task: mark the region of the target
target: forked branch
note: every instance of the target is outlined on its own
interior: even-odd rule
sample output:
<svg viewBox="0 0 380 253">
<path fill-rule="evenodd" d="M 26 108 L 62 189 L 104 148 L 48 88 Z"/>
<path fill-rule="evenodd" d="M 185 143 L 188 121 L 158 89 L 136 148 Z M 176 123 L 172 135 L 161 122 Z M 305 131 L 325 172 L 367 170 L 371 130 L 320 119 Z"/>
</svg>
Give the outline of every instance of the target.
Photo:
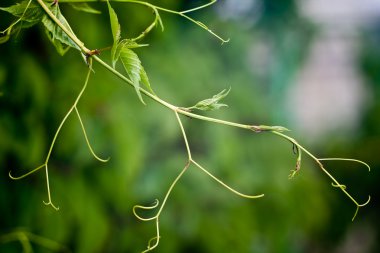
<svg viewBox="0 0 380 253">
<path fill-rule="evenodd" d="M 339 189 L 357 206 L 353 218 L 357 215 L 359 208 L 368 204 L 370 200 L 370 195 L 366 202 L 361 204 L 348 193 L 346 186 L 338 182 L 325 168 L 322 162 L 330 160 L 355 162 L 364 165 L 370 170 L 369 165 L 359 160 L 344 158 L 318 158 L 300 144 L 293 138 L 285 133 L 289 130 L 280 126 L 272 126 L 243 124 L 205 116 L 192 112 L 193 107 L 178 107 L 162 99 L 152 92 L 139 86 L 129 78 L 119 72 L 96 55 L 97 50 L 91 50 L 87 49 L 82 41 L 55 16 L 44 0 L 36 0 L 53 22 L 61 28 L 64 33 L 68 36 L 85 57 L 89 66 L 85 82 L 83 87 L 74 103 L 61 122 L 55 134 L 46 158 L 45 162 L 41 165 L 33 170 L 19 177 L 15 177 L 10 174 L 10 177 L 15 180 L 24 178 L 45 167 L 48 196 L 48 202 L 44 204 L 50 205 L 56 209 L 51 200 L 48 171 L 48 163 L 56 140 L 61 129 L 68 118 L 74 109 L 80 123 L 87 145 L 92 155 L 98 160 L 102 162 L 108 161 L 108 159 L 103 159 L 96 155 L 93 150 L 88 139 L 84 125 L 77 107 L 77 104 L 84 92 L 88 82 L 92 67 L 92 60 L 94 60 L 113 74 L 134 88 L 138 90 L 138 94 L 142 93 L 156 102 L 174 112 L 187 150 L 187 161 L 184 167 L 171 184 L 161 203 L 157 200 L 150 206 L 135 205 L 132 211 L 136 217 L 143 221 L 155 221 L 156 229 L 156 234 L 148 243 L 148 248 L 144 251 L 150 251 L 158 246 L 160 238 L 159 220 L 163 209 L 169 197 L 175 186 L 187 170 L 193 164 L 211 178 L 230 191 L 238 196 L 251 199 L 263 197 L 263 194 L 255 195 L 249 195 L 241 193 L 228 185 L 216 177 L 193 159 L 187 136 L 180 117 L 182 115 L 203 121 L 230 126 L 247 130 L 257 133 L 267 132 L 278 136 L 290 142 L 293 147 L 293 151 L 297 156 L 295 169 L 291 170 L 290 178 L 293 178 L 300 170 L 301 166 L 302 154 L 305 154 L 313 160 L 317 165 L 332 181 L 332 186 Z M 138 36 L 130 41 L 135 41 L 140 40 L 156 26 L 159 25 L 163 29 L 162 21 L 159 12 L 165 12 L 181 16 L 206 30 L 224 43 L 228 41 L 223 39 L 212 31 L 204 24 L 188 16 L 189 13 L 208 7 L 216 2 L 215 0 L 200 6 L 184 11 L 176 11 L 157 6 L 147 2 L 134 0 L 109 0 L 113 1 L 137 4 L 146 6 L 153 10 L 155 17 L 154 21 Z M 138 213 L 145 210 L 158 210 L 152 217 L 145 217 Z M 98 2 L 98 0 L 60 0 L 61 3 L 67 2 Z M 136 56 L 133 63 L 138 63 Z M 139 77 L 144 76 L 139 72 Z M 108 0 L 100 0 L 105 2 Z"/>
<path fill-rule="evenodd" d="M 215 176 L 203 167 L 192 158 L 192 155 L 188 140 L 183 124 L 177 111 L 174 111 L 177 121 L 181 131 L 184 142 L 187 152 L 188 159 L 186 164 L 182 171 L 178 175 L 172 183 L 167 191 L 163 201 L 161 205 L 159 205 L 159 201 L 156 199 L 154 203 L 150 206 L 136 205 L 133 208 L 133 212 L 136 217 L 137 218 L 142 221 L 150 221 L 155 220 L 156 228 L 156 235 L 149 240 L 147 248 L 144 252 L 147 252 L 152 250 L 158 246 L 160 237 L 160 232 L 159 221 L 160 215 L 166 203 L 168 198 L 174 187 L 182 176 L 187 170 L 191 164 L 193 164 L 206 174 L 225 188 L 235 194 L 241 197 L 251 199 L 259 198 L 264 196 L 264 194 L 256 195 L 250 195 L 244 194 L 234 189 Z M 160 206 L 157 212 L 154 216 L 150 217 L 144 217 L 138 214 L 137 210 L 153 210 L 159 207 Z M 154 243 L 152 246 L 152 241 Z"/>
<path fill-rule="evenodd" d="M 74 103 L 64 117 L 56 131 L 47 154 L 46 158 L 44 163 L 38 167 L 20 176 L 15 177 L 9 171 L 9 175 L 11 179 L 16 180 L 22 179 L 34 173 L 43 168 L 45 168 L 46 183 L 47 187 L 48 200 L 46 203 L 44 200 L 44 204 L 52 206 L 55 210 L 59 210 L 59 207 L 55 206 L 52 201 L 50 189 L 48 164 L 54 147 L 59 134 L 66 121 L 73 111 L 74 109 L 79 121 L 88 147 L 90 152 L 94 157 L 96 159 L 101 162 L 107 162 L 110 158 L 104 159 L 100 158 L 99 156 L 95 154 L 87 136 L 87 134 L 83 122 L 81 118 L 78 110 L 77 105 L 85 90 L 87 86 L 92 69 L 92 61 L 93 60 L 89 59 L 89 66 L 85 81 L 83 86 Z"/>
</svg>

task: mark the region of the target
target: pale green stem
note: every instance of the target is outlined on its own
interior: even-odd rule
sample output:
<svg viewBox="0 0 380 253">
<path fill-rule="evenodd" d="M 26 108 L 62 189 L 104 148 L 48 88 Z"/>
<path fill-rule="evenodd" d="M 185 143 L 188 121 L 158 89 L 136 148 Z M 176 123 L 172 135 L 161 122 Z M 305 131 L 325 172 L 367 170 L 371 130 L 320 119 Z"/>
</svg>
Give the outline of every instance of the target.
<svg viewBox="0 0 380 253">
<path fill-rule="evenodd" d="M 245 129 L 252 130 L 253 125 L 247 125 L 213 118 L 200 115 L 190 112 L 185 109 L 175 106 L 161 99 L 155 95 L 144 89 L 139 87 L 140 92 L 144 94 L 152 99 L 157 102 L 172 110 L 189 117 L 194 118 L 201 120 L 215 123 L 222 124 Z M 91 58 L 95 60 L 108 70 L 118 77 L 122 80 L 126 82 L 134 88 L 136 88 L 132 81 L 106 63 L 94 54 Z M 46 6 L 42 0 L 37 0 L 43 7 L 45 6 L 44 10 L 50 15 L 55 16 L 51 12 Z M 80 41 L 73 41 L 79 46 L 84 44 Z M 65 31 L 68 35 L 73 34 L 66 29 Z M 59 20 L 55 19 L 54 21 L 60 24 Z M 268 128 L 263 130 L 269 131 L 272 129 Z M 89 50 L 83 46 L 88 52 L 92 52 Z M 64 0 L 60 0 L 60 2 L 64 2 Z M 85 2 L 84 0 L 79 2 Z M 70 2 L 69 0 L 65 2 Z M 259 127 L 258 125 L 254 127 Z M 77 36 L 71 36 L 76 37 Z"/>
<path fill-rule="evenodd" d="M 64 124 L 69 116 L 72 112 L 74 108 L 76 108 L 78 102 L 87 86 L 88 81 L 91 73 L 91 67 L 92 63 L 90 59 L 89 65 L 89 69 L 86 78 L 85 83 L 75 101 L 73 105 L 67 113 L 61 122 L 55 134 L 52 142 L 49 149 L 45 162 L 45 169 L 47 185 L 48 195 L 48 203 L 44 202 L 46 206 L 47 205 L 51 205 L 54 209 L 59 210 L 59 208 L 54 206 L 51 200 L 48 171 L 48 163 L 54 146 L 58 136 Z"/>
<path fill-rule="evenodd" d="M 139 219 L 143 221 L 156 220 L 156 237 L 153 238 L 149 241 L 147 250 L 143 251 L 146 252 L 150 251 L 153 249 L 159 244 L 160 233 L 159 228 L 159 218 L 162 211 L 166 203 L 168 198 L 176 184 L 190 166 L 190 162 L 189 160 L 183 169 L 180 173 L 175 179 L 170 186 L 168 190 L 165 195 L 164 199 L 157 213 L 152 217 L 148 218 L 144 218 L 137 214 L 136 208 L 137 209 L 142 209 L 147 210 L 152 209 L 158 206 L 158 201 L 152 206 L 143 206 L 137 205 L 133 207 L 133 212 L 135 216 Z M 150 244 L 152 240 L 156 240 L 155 244 L 152 247 Z"/>
<path fill-rule="evenodd" d="M 179 116 L 176 110 L 175 113 L 175 114 L 179 125 L 182 133 L 183 138 L 185 143 L 188 156 L 188 160 L 191 161 L 192 159 L 191 153 L 189 145 L 185 131 L 183 125 Z"/>
<path fill-rule="evenodd" d="M 360 160 L 347 158 L 318 158 L 319 161 L 347 161 L 354 162 L 362 164 L 366 167 L 367 167 L 369 171 L 371 170 L 370 166 L 366 163 Z"/>
<path fill-rule="evenodd" d="M 141 88 L 139 88 L 142 93 L 159 103 L 172 110 L 178 113 L 197 119 L 231 126 L 251 130 L 260 131 L 260 129 L 255 126 L 236 123 L 207 117 L 195 114 L 170 104 L 145 90 Z M 335 185 L 340 185 L 334 177 L 325 169 L 320 160 L 299 144 L 292 138 L 276 130 L 275 127 L 271 128 L 266 126 L 263 130 L 269 131 L 284 138 L 293 143 L 313 159 L 328 177 L 332 180 Z M 91 51 L 87 49 L 79 39 L 64 27 L 52 13 L 42 0 L 37 0 L 47 13 L 62 29 L 81 49 L 85 54 L 90 55 Z M 196 24 L 209 31 L 209 29 L 202 23 L 194 20 L 184 14 L 192 11 L 192 9 L 181 12 L 166 9 L 146 2 L 130 0 L 116 0 L 120 2 L 127 2 L 145 5 L 151 8 L 183 16 Z M 126 82 L 134 87 L 133 83 L 128 79 L 103 61 L 98 56 L 93 56 L 93 58 L 107 69 Z M 364 204 L 360 205 L 343 187 L 338 187 L 359 207 L 368 203 L 368 201 Z M 80 0 L 76 1 L 64 0 L 60 0 L 60 2 L 94 2 L 98 0 Z M 197 10 L 209 6 L 211 3 L 195 8 Z"/>
<path fill-rule="evenodd" d="M 169 188 L 159 209 L 155 217 L 159 217 L 162 211 L 164 206 L 165 206 L 167 200 L 174 187 L 179 180 L 189 167 L 190 166 L 190 162 L 187 162 L 185 166 L 172 183 Z"/>
<path fill-rule="evenodd" d="M 153 22 L 137 37 L 133 39 L 130 40 L 133 41 L 137 41 L 143 39 L 157 24 L 158 22 L 161 26 L 161 27 L 163 31 L 163 26 L 158 12 L 157 9 L 153 9 L 153 10 L 155 14 L 155 18 Z"/>
<path fill-rule="evenodd" d="M 156 208 L 159 204 L 158 200 L 153 206 L 135 206 L 132 211 L 138 219 L 145 221 L 156 219 L 156 236 L 149 241 L 147 251 L 154 249 L 159 243 L 160 238 L 159 223 L 159 218 L 168 198 L 176 184 L 192 163 L 225 188 L 238 195 L 245 198 L 259 198 L 264 196 L 264 194 L 256 195 L 247 195 L 239 192 L 232 188 L 216 177 L 192 159 L 189 145 L 185 131 L 179 115 L 180 114 L 193 118 L 201 120 L 259 132 L 260 131 L 269 131 L 289 141 L 298 147 L 298 155 L 296 169 L 292 175 L 294 175 L 299 169 L 301 161 L 301 150 L 313 159 L 318 164 L 321 169 L 333 182 L 333 186 L 340 188 L 357 206 L 353 219 L 354 219 L 360 207 L 366 205 L 370 200 L 370 196 L 366 203 L 360 204 L 346 191 L 346 187 L 338 182 L 324 167 L 320 161 L 325 160 L 338 160 L 335 158 L 328 158 L 318 159 L 311 153 L 302 146 L 294 139 L 282 133 L 286 129 L 279 127 L 247 125 L 213 118 L 200 115 L 193 113 L 185 108 L 175 106 L 163 100 L 157 96 L 138 86 L 139 91 L 160 104 L 174 111 L 183 136 L 187 151 L 188 161 L 183 169 L 170 186 L 158 211 L 155 216 L 148 218 L 143 218 L 137 214 L 136 209 L 143 209 L 147 210 Z M 158 10 L 182 16 L 192 22 L 211 33 L 223 42 L 227 42 L 210 30 L 207 26 L 200 22 L 193 19 L 185 14 L 210 6 L 217 1 L 215 0 L 201 6 L 180 12 L 171 10 L 156 6 L 147 2 L 131 0 L 116 0 L 120 2 L 125 2 L 134 3 L 147 6 L 154 11 L 156 16 L 151 25 L 146 28 L 144 32 L 137 37 L 133 39 L 134 41 L 142 39 L 147 33 L 151 31 L 156 24 L 161 21 L 159 15 Z M 132 81 L 123 75 L 96 56 L 91 54 L 92 51 L 86 48 L 80 40 L 58 20 L 42 0 L 37 0 L 49 16 L 74 42 L 88 58 L 91 62 L 92 58 L 115 75 L 135 88 L 136 88 Z M 86 87 L 91 68 L 90 62 L 89 72 L 84 86 L 77 98 L 74 104 L 61 123 L 55 135 L 46 160 L 45 164 L 49 202 L 44 204 L 52 205 L 55 208 L 51 201 L 48 174 L 48 168 L 47 164 L 56 139 L 62 126 L 74 108 L 81 125 L 88 147 L 95 158 L 101 161 L 106 161 L 96 156 L 88 140 L 84 126 L 76 106 Z M 91 2 L 91 0 L 80 0 L 76 1 L 60 0 L 60 2 Z M 369 166 L 363 162 L 353 159 L 346 159 L 344 160 L 358 162 L 364 164 L 369 168 Z M 41 166 L 36 169 L 33 172 L 43 167 Z M 154 240 L 155 244 L 151 245 Z"/>
<path fill-rule="evenodd" d="M 224 187 L 229 190 L 235 194 L 244 198 L 247 198 L 252 199 L 264 197 L 264 194 L 256 195 L 249 195 L 241 193 L 238 191 L 232 188 L 216 177 L 207 170 L 204 168 L 199 164 L 196 161 L 192 160 L 191 161 L 191 162 L 204 172 L 213 179 Z"/>
<path fill-rule="evenodd" d="M 133 208 L 133 212 L 136 217 L 141 220 L 144 221 L 156 220 L 156 236 L 150 239 L 148 243 L 147 249 L 142 252 L 148 252 L 152 250 L 158 246 L 160 239 L 159 219 L 162 211 L 165 205 L 170 194 L 177 183 L 186 171 L 190 165 L 192 160 L 191 158 L 191 154 L 186 134 L 179 116 L 177 112 L 177 111 L 174 110 L 175 114 L 183 136 L 185 143 L 188 155 L 188 161 L 183 169 L 180 173 L 175 179 L 170 186 L 168 190 L 165 195 L 164 199 L 157 213 L 153 217 L 145 218 L 139 215 L 138 214 L 136 210 L 138 209 L 149 210 L 155 209 L 159 205 L 159 201 L 157 199 L 154 204 L 150 206 L 135 205 Z M 154 240 L 154 244 L 152 246 L 151 244 Z"/>
<path fill-rule="evenodd" d="M 110 158 L 109 156 L 107 159 L 103 159 L 96 155 L 89 141 L 85 128 L 80 115 L 78 110 L 76 106 L 75 107 L 75 111 L 78 117 L 79 123 L 80 121 L 81 128 L 83 132 L 84 138 L 85 136 L 86 143 L 90 151 L 90 152 L 98 161 L 103 162 L 108 162 Z"/>
<path fill-rule="evenodd" d="M 304 152 L 315 161 L 323 172 L 332 180 L 334 185 L 341 189 L 341 190 L 352 201 L 357 207 L 357 208 L 354 215 L 352 220 L 355 218 L 359 208 L 368 204 L 370 200 L 370 195 L 366 202 L 362 204 L 360 204 L 347 192 L 345 187 L 342 187 L 342 184 L 339 183 L 324 167 L 320 160 L 327 160 L 326 158 L 320 159 L 316 157 L 301 145 L 294 139 L 291 137 L 282 133 L 276 131 L 272 131 L 272 133 L 278 135 L 294 144 L 295 145 Z"/>
<path fill-rule="evenodd" d="M 74 106 L 72 106 L 66 114 L 60 124 L 56 132 L 55 133 L 54 137 L 51 144 L 45 161 L 45 164 L 47 164 L 49 160 L 54 146 L 58 136 L 63 126 L 67 119 L 70 115 L 74 108 Z"/>
<path fill-rule="evenodd" d="M 168 9 L 158 6 L 152 4 L 147 2 L 135 0 L 108 0 L 110 2 L 114 2 L 133 3 L 147 6 L 151 8 L 155 8 L 162 11 L 169 13 L 176 14 L 183 14 L 193 12 L 207 7 L 217 2 L 217 0 L 212 0 L 212 1 L 200 6 L 182 11 L 177 11 Z M 98 2 L 106 2 L 107 0 L 59 0 L 60 3 L 69 3 Z M 54 2 L 51 0 L 47 2 Z"/>
<path fill-rule="evenodd" d="M 13 23 L 7 28 L 3 31 L 0 32 L 0 33 L 4 33 L 3 34 L 8 31 L 9 33 L 10 31 L 8 30 L 12 29 L 13 25 L 14 26 L 21 21 L 22 21 L 22 20 L 24 16 L 32 1 L 33 0 L 29 0 L 29 1 L 25 9 L 20 18 Z"/>
<path fill-rule="evenodd" d="M 50 10 L 43 0 L 36 0 L 44 10 L 51 19 L 67 34 L 70 38 L 82 51 L 85 55 L 87 55 L 91 54 L 91 50 L 87 49 L 84 45 L 84 43 L 77 38 L 74 34 L 61 23 L 58 19 Z"/>
<path fill-rule="evenodd" d="M 91 72 L 92 61 L 93 60 L 89 59 L 89 67 L 84 85 L 83 86 L 74 103 L 64 117 L 56 131 L 52 141 L 49 148 L 44 164 L 43 164 L 35 169 L 21 176 L 17 177 L 13 177 L 9 171 L 9 177 L 16 180 L 21 179 L 35 172 L 44 167 L 45 167 L 45 171 L 47 188 L 48 198 L 48 202 L 43 201 L 45 205 L 51 205 L 54 209 L 59 210 L 59 208 L 52 203 L 51 196 L 49 179 L 48 170 L 48 163 L 52 153 L 55 143 L 62 128 L 67 119 L 75 108 L 76 112 L 77 110 L 77 105 L 87 86 Z M 92 149 L 90 145 L 82 122 L 79 115 L 79 112 L 77 112 L 78 117 L 84 132 L 85 138 L 90 149 L 90 151 L 95 157 L 101 161 L 105 161 L 96 156 Z"/>
<path fill-rule="evenodd" d="M 148 97 L 169 109 L 186 116 L 204 121 L 212 122 L 213 123 L 226 125 L 230 126 L 249 130 L 258 129 L 259 132 L 262 126 L 257 126 L 244 124 L 223 120 L 205 116 L 193 113 L 187 110 L 180 107 L 175 106 L 169 103 L 155 95 L 140 87 L 139 88 L 140 92 L 144 94 Z M 112 73 L 130 85 L 134 88 L 135 87 L 131 80 L 126 77 L 106 63 L 97 56 L 95 55 L 91 57 Z M 266 126 L 261 131 L 270 131 L 279 128 L 278 126 L 270 127 L 272 126 Z"/>
<path fill-rule="evenodd" d="M 153 205 L 149 206 L 137 205 L 134 206 L 132 210 L 134 215 L 139 219 L 143 221 L 150 221 L 155 219 L 157 217 L 155 216 L 147 218 L 145 218 L 139 215 L 138 214 L 136 210 L 139 209 L 148 210 L 152 210 L 158 207 L 159 203 L 158 199 L 156 199 Z"/>
<path fill-rule="evenodd" d="M 149 252 L 150 251 L 154 249 L 158 246 L 160 239 L 159 221 L 159 218 L 157 217 L 155 225 L 156 225 L 156 236 L 152 238 L 148 241 L 148 245 L 147 249 L 142 252 L 143 253 Z M 150 242 L 155 241 L 155 244 L 153 245 L 150 244 L 152 243 Z"/>
<path fill-rule="evenodd" d="M 188 141 L 187 136 L 180 118 L 176 110 L 175 113 L 175 114 L 182 133 L 183 137 L 186 147 L 188 155 L 189 162 L 194 164 L 209 176 L 223 186 L 232 192 L 242 197 L 247 198 L 259 198 L 264 196 L 264 194 L 258 195 L 249 195 L 243 194 L 239 192 L 232 188 L 216 177 L 203 167 L 196 162 L 196 161 L 192 159 L 191 153 Z"/>
<path fill-rule="evenodd" d="M 52 203 L 50 190 L 49 179 L 48 170 L 48 166 L 49 165 L 45 164 L 45 171 L 47 186 L 48 198 L 48 202 L 43 201 L 44 204 L 47 205 L 51 205 L 54 209 L 58 211 L 59 209 L 59 207 L 57 207 Z"/>
<path fill-rule="evenodd" d="M 217 2 L 217 0 L 214 0 L 210 1 L 210 2 L 200 6 L 190 9 L 183 11 L 181 11 L 179 12 L 183 14 L 196 11 L 207 7 L 212 5 Z"/>
<path fill-rule="evenodd" d="M 9 171 L 9 174 L 8 174 L 10 178 L 14 180 L 18 180 L 24 178 L 37 171 L 44 167 L 45 167 L 45 163 L 40 166 L 34 169 L 29 172 L 18 177 L 15 177 L 11 175 L 11 171 Z"/>
<path fill-rule="evenodd" d="M 222 44 L 227 42 L 230 40 L 228 39 L 226 40 L 222 38 L 207 27 L 206 25 L 199 21 L 197 21 L 185 14 L 188 13 L 193 12 L 207 7 L 215 3 L 217 1 L 215 0 L 214 0 L 206 4 L 190 9 L 182 11 L 176 11 L 161 7 L 155 5 L 147 2 L 135 0 L 111 0 L 109 1 L 118 2 L 131 3 L 143 5 L 148 7 L 154 10 L 158 10 L 169 13 L 173 14 L 178 15 L 188 20 L 204 29 L 217 38 L 221 41 L 222 41 Z M 104 2 L 108 0 L 60 0 L 59 2 L 63 3 L 86 2 Z M 41 1 L 43 0 L 38 0 Z"/>
</svg>

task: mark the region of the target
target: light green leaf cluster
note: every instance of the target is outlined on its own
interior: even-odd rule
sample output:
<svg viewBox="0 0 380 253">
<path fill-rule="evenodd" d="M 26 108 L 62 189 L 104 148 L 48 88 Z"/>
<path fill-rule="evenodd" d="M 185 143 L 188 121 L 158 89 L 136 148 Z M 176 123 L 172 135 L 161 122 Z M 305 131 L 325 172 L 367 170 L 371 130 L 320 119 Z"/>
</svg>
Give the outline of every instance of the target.
<svg viewBox="0 0 380 253">
<path fill-rule="evenodd" d="M 208 111 L 217 110 L 221 108 L 222 107 L 227 107 L 228 105 L 220 103 L 219 103 L 222 99 L 226 97 L 230 91 L 230 87 L 227 91 L 226 89 L 223 90 L 219 93 L 215 95 L 211 98 L 206 99 L 199 102 L 193 106 L 191 107 L 185 108 L 189 110 L 191 110 L 190 111 L 194 109 L 204 111 Z"/>
<path fill-rule="evenodd" d="M 121 40 L 121 29 L 116 12 L 114 10 L 108 1 L 107 2 L 109 12 L 111 29 L 113 37 L 113 44 L 111 50 L 111 60 L 114 69 L 119 58 L 120 59 L 127 74 L 130 79 L 141 102 L 145 104 L 141 94 L 140 82 L 151 92 L 154 93 L 150 85 L 149 79 L 144 69 L 138 56 L 132 49 L 140 47 L 147 46 L 146 44 L 139 44 L 133 40 L 125 39 Z"/>
<path fill-rule="evenodd" d="M 44 24 L 46 33 L 49 39 L 53 44 L 59 53 L 59 54 L 63 55 L 72 47 L 80 50 L 77 44 L 75 44 L 63 30 L 47 15 L 46 15 L 41 6 L 30 0 L 17 3 L 9 7 L 4 7 L 0 9 L 9 13 L 19 18 L 6 29 L 2 33 L 6 35 L 0 38 L 0 43 L 4 43 L 9 39 L 12 34 L 17 33 L 21 29 L 28 28 L 41 22 Z M 58 4 L 49 7 L 50 10 L 59 21 L 66 29 L 74 34 L 66 19 L 62 14 L 60 10 Z"/>
</svg>

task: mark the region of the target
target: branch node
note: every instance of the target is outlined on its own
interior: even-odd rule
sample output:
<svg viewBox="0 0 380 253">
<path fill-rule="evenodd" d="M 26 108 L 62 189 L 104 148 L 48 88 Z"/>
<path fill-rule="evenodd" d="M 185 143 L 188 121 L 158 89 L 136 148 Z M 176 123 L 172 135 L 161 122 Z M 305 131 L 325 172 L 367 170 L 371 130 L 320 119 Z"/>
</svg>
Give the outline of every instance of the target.
<svg viewBox="0 0 380 253">
<path fill-rule="evenodd" d="M 54 205 L 51 201 L 50 199 L 49 202 L 47 202 L 43 201 L 43 202 L 46 206 L 50 206 L 57 211 L 59 210 L 59 207 Z"/>
</svg>

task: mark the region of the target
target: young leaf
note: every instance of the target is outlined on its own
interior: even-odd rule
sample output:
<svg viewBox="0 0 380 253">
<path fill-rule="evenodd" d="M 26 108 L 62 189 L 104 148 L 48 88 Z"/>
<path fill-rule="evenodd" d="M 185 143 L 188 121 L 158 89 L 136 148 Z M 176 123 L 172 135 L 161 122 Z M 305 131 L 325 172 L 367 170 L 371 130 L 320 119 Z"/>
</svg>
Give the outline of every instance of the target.
<svg viewBox="0 0 380 253">
<path fill-rule="evenodd" d="M 252 125 L 251 124 L 250 129 L 255 132 L 272 131 L 281 132 L 290 131 L 290 130 L 282 126 L 275 126 L 259 125 Z"/>
<path fill-rule="evenodd" d="M 49 17 L 45 14 L 42 19 L 42 23 L 44 24 L 48 36 L 51 41 L 56 48 L 58 52 L 62 55 L 67 52 L 70 47 L 77 48 L 80 52 L 80 47 L 72 41 L 72 39 Z M 64 16 L 61 13 L 58 5 L 55 5 L 50 7 L 50 9 L 52 12 L 61 23 L 75 36 L 72 30 Z"/>
<path fill-rule="evenodd" d="M 120 56 L 120 52 L 123 47 L 126 47 L 130 49 L 137 48 L 141 47 L 148 46 L 148 44 L 139 44 L 135 42 L 128 39 L 124 39 L 118 43 L 115 50 L 114 49 L 113 56 L 113 66 L 115 69 L 115 65 L 118 60 Z"/>
<path fill-rule="evenodd" d="M 137 54 L 130 49 L 126 47 L 122 47 L 120 51 L 120 58 L 126 71 L 134 86 L 137 94 L 140 100 L 143 104 L 145 104 L 143 100 L 141 95 L 140 88 L 141 75 L 143 68 Z"/>
<path fill-rule="evenodd" d="M 117 51 L 121 49 L 119 45 L 120 36 L 121 32 L 120 26 L 117 15 L 113 8 L 111 6 L 108 0 L 107 3 L 109 12 L 111 28 L 113 39 L 113 45 L 111 49 L 111 59 L 113 67 L 115 68 L 115 65 L 118 59 L 120 54 Z"/>
<path fill-rule="evenodd" d="M 195 105 L 186 109 L 190 110 L 194 109 L 198 110 L 207 111 L 210 111 L 219 109 L 222 107 L 228 107 L 226 106 L 228 105 L 219 103 L 219 101 L 226 97 L 230 91 L 230 89 L 227 90 L 227 91 L 224 89 L 219 93 L 215 95 L 211 98 L 203 100 L 199 102 Z"/>
<path fill-rule="evenodd" d="M 70 5 L 75 9 L 79 11 L 81 11 L 93 14 L 101 14 L 101 11 L 97 10 L 92 7 L 87 3 L 83 2 L 84 3 L 71 3 Z"/>
<path fill-rule="evenodd" d="M 120 47 L 125 47 L 129 49 L 139 48 L 141 47 L 148 46 L 148 44 L 139 44 L 136 42 L 128 39 L 124 39 L 119 43 Z M 154 94 L 154 92 L 151 87 L 150 84 L 149 79 L 145 70 L 141 65 L 140 75 L 141 81 L 141 82 L 148 90 L 149 91 Z M 120 56 L 120 49 L 118 53 Z"/>
</svg>

